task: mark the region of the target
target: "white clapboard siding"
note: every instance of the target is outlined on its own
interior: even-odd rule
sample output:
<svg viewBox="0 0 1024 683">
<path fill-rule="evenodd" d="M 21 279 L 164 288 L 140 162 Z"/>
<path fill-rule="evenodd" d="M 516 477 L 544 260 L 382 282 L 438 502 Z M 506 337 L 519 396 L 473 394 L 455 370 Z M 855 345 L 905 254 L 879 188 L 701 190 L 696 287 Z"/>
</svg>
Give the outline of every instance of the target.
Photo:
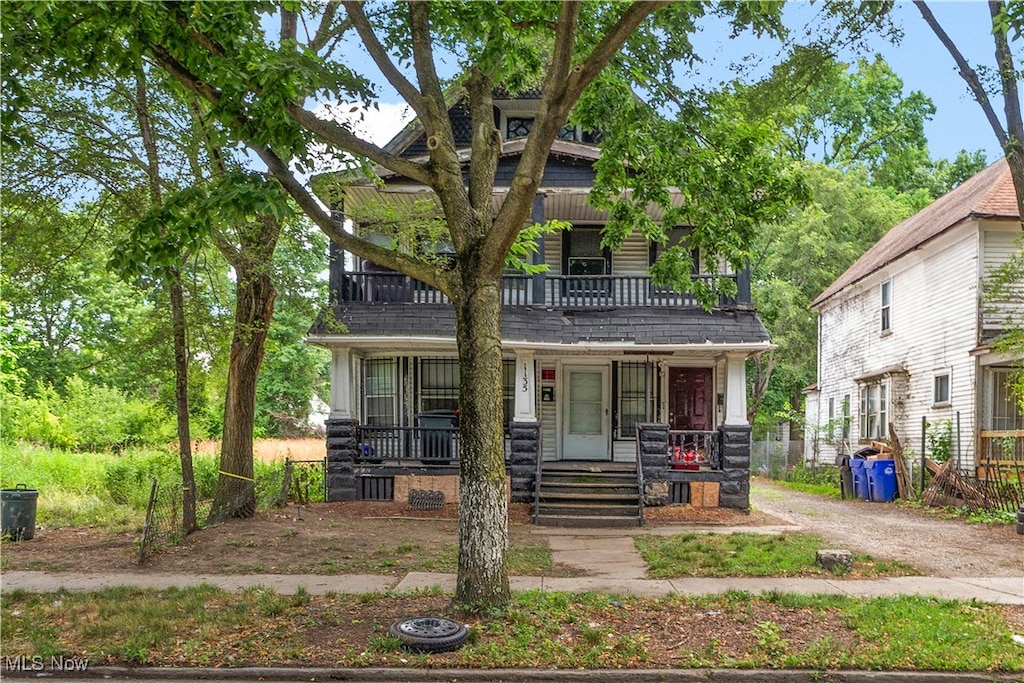
<svg viewBox="0 0 1024 683">
<path fill-rule="evenodd" d="M 1024 283 L 1019 283 L 1014 294 L 1001 300 L 982 304 L 982 327 L 986 337 L 996 336 L 1000 332 L 1014 325 L 1014 321 L 1020 321 L 1024 315 Z M 1002 265 L 1011 259 L 1020 247 L 1021 232 L 1017 230 L 983 230 L 982 235 L 982 246 L 984 258 L 983 267 L 984 277 L 988 277 Z"/>
<path fill-rule="evenodd" d="M 826 423 L 829 398 L 835 401 L 837 415 L 841 410 L 843 395 L 851 396 L 851 446 L 856 451 L 860 426 L 858 377 L 901 365 L 907 372 L 890 378 L 889 421 L 894 422 L 902 444 L 921 452 L 921 417 L 937 424 L 949 419 L 955 425 L 959 410 L 961 462 L 970 462 L 974 424 L 974 358 L 969 354 L 977 343 L 978 235 L 973 224 L 954 230 L 895 261 L 822 306 L 819 327 L 819 393 L 815 415 L 806 415 L 813 425 Z M 891 332 L 883 335 L 880 330 L 880 283 L 887 278 L 892 279 Z M 933 406 L 933 385 L 935 374 L 949 372 L 951 381 L 950 406 Z M 826 462 L 835 456 L 836 446 L 822 443 L 820 459 Z"/>
</svg>

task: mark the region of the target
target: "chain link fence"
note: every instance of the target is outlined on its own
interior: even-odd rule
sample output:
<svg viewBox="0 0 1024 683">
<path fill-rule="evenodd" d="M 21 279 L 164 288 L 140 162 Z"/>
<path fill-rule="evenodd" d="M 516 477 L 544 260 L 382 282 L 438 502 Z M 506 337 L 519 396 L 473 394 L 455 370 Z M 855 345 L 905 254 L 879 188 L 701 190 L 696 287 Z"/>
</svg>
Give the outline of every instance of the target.
<svg viewBox="0 0 1024 683">
<path fill-rule="evenodd" d="M 325 460 L 306 460 L 300 461 L 287 459 L 275 466 L 261 467 L 253 480 L 257 510 L 280 507 L 291 502 L 301 505 L 324 501 L 326 493 Z M 181 477 L 161 480 L 152 479 L 149 499 L 139 541 L 138 563 L 144 563 L 147 558 L 160 549 L 176 545 L 185 535 L 183 516 L 184 493 Z M 213 499 L 205 496 L 196 501 L 196 522 L 199 529 L 204 526 L 209 516 Z M 249 494 L 248 487 L 242 487 L 239 495 L 247 499 Z M 238 500 L 238 508 L 245 501 Z"/>
</svg>

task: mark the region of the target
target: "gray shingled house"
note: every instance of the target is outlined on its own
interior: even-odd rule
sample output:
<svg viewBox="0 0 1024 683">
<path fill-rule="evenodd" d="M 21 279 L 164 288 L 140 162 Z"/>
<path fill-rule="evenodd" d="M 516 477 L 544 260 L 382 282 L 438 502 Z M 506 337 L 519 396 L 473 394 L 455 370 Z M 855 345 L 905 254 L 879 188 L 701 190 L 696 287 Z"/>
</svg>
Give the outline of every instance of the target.
<svg viewBox="0 0 1024 683">
<path fill-rule="evenodd" d="M 745 360 L 769 348 L 769 336 L 751 305 L 749 272 L 732 273 L 739 293 L 706 312 L 693 297 L 655 286 L 647 272 L 660 248 L 635 234 L 615 254 L 601 246 L 600 230 L 606 216 L 587 205 L 599 148 L 585 131 L 567 126 L 554 144 L 533 209 L 534 222 L 558 219 L 571 223 L 573 229 L 544 237 L 534 260 L 550 267 L 544 274 L 506 273 L 503 292 L 504 406 L 506 458 L 513 501 L 535 503 L 535 520 L 551 524 L 636 524 L 644 506 L 673 503 L 748 509 L 750 429 L 746 415 Z M 414 491 L 440 491 L 457 497 L 459 376 L 454 311 L 442 293 L 406 276 L 335 250 L 330 261 L 331 309 L 311 329 L 309 340 L 332 351 L 331 412 L 327 425 L 329 500 L 404 500 Z M 495 100 L 495 121 L 506 138 L 497 172 L 495 202 L 510 183 L 537 101 L 522 97 Z M 380 181 L 348 185 L 336 207 L 350 208 L 376 201 L 410 202 L 428 195 L 428 189 L 381 169 Z M 388 144 L 389 151 L 414 158 L 426 155 L 424 131 L 413 123 Z M 457 142 L 469 152 L 470 116 L 457 105 L 449 111 Z M 687 225 L 669 230 L 672 241 L 686 241 Z M 700 271 L 721 267 L 696 255 Z"/>
</svg>

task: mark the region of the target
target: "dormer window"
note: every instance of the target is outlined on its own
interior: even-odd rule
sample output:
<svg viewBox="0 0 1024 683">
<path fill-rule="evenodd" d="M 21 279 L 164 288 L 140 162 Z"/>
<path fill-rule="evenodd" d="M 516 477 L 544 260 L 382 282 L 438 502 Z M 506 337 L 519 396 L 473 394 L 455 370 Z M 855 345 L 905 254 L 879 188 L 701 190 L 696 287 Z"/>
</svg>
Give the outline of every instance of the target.
<svg viewBox="0 0 1024 683">
<path fill-rule="evenodd" d="M 534 120 L 533 117 L 511 117 L 506 117 L 505 134 L 505 140 L 513 140 L 527 137 L 531 131 Z M 583 141 L 582 131 L 576 126 L 568 124 L 561 128 L 557 135 L 558 140 L 575 142 Z"/>
<path fill-rule="evenodd" d="M 527 137 L 532 127 L 534 121 L 533 117 L 528 118 L 520 117 L 509 117 L 506 121 L 506 140 L 512 140 Z"/>
</svg>

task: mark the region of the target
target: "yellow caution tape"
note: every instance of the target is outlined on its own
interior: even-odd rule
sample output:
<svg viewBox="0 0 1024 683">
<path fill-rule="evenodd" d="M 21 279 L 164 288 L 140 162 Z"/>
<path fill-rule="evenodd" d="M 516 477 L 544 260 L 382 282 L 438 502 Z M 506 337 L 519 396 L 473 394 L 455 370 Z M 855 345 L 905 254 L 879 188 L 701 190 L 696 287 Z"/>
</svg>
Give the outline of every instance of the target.
<svg viewBox="0 0 1024 683">
<path fill-rule="evenodd" d="M 219 471 L 219 474 L 240 479 L 251 482 L 256 481 L 252 478 L 246 477 L 242 475 L 237 474 L 224 471 Z"/>
</svg>

